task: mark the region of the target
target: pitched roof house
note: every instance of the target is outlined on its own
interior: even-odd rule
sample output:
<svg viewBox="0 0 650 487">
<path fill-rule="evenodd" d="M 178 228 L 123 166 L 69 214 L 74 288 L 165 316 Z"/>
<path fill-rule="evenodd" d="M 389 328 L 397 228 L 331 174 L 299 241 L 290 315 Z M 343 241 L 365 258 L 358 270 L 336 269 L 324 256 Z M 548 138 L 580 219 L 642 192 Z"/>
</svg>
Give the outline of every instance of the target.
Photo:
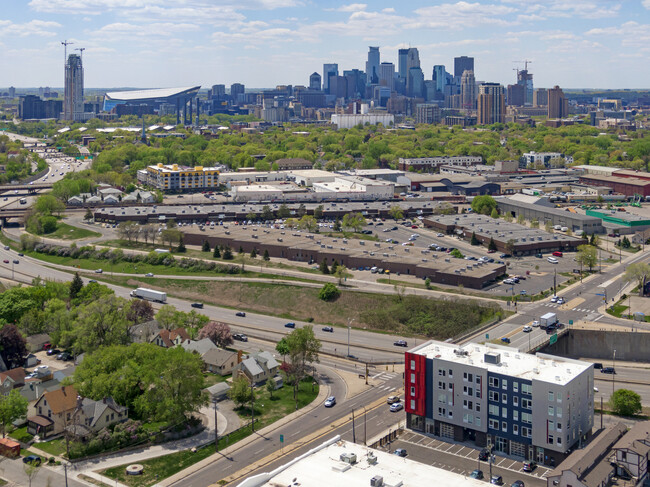
<svg viewBox="0 0 650 487">
<path fill-rule="evenodd" d="M 233 374 L 238 373 L 245 375 L 248 379 L 250 381 L 256 384 L 265 382 L 266 380 L 275 376 L 278 371 L 279 365 L 270 352 L 265 351 L 250 356 L 235 366 L 233 370 Z"/>
<path fill-rule="evenodd" d="M 215 348 L 208 351 L 202 355 L 202 359 L 206 366 L 206 369 L 210 372 L 218 374 L 223 376 L 232 373 L 234 368 L 239 362 L 239 353 L 231 351 L 217 348 Z"/>
<path fill-rule="evenodd" d="M 26 376 L 24 368 L 18 367 L 4 372 L 0 372 L 0 394 L 5 396 L 9 394 L 13 389 L 17 388 L 21 388 L 25 383 L 25 376 Z"/>
<path fill-rule="evenodd" d="M 73 424 L 67 426 L 66 430 L 70 433 L 80 438 L 85 439 L 100 431 L 104 428 L 117 423 L 128 420 L 128 408 L 118 405 L 113 398 L 109 397 L 99 401 L 92 400 L 88 398 L 78 399 L 77 406 L 73 416 L 74 419 Z"/>
<path fill-rule="evenodd" d="M 28 417 L 28 432 L 33 435 L 38 435 L 42 438 L 49 437 L 61 433 L 72 420 L 72 416 L 77 405 L 77 400 L 78 394 L 75 388 L 71 386 L 64 386 L 56 390 L 43 393 L 31 408 L 32 415 Z"/>
<path fill-rule="evenodd" d="M 169 330 L 163 329 L 158 332 L 151 341 L 157 345 L 166 348 L 170 348 L 175 346 L 180 345 L 184 342 L 190 341 L 190 337 L 187 332 L 184 328 L 178 328 L 173 330 Z"/>
</svg>

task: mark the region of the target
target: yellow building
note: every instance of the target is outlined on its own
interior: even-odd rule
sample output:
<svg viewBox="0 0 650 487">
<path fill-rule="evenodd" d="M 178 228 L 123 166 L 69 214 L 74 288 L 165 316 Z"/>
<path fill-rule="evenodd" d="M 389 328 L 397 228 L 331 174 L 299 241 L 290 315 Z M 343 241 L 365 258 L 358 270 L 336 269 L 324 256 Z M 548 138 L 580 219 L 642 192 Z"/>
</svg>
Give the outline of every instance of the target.
<svg viewBox="0 0 650 487">
<path fill-rule="evenodd" d="M 144 170 L 138 171 L 138 180 L 143 183 L 161 190 L 165 192 L 186 191 L 192 191 L 210 189 L 216 189 L 218 186 L 218 180 L 219 170 L 215 167 L 209 167 L 197 166 L 193 167 L 180 166 L 176 164 L 170 165 L 164 165 L 160 163 L 153 166 L 149 166 Z"/>
</svg>

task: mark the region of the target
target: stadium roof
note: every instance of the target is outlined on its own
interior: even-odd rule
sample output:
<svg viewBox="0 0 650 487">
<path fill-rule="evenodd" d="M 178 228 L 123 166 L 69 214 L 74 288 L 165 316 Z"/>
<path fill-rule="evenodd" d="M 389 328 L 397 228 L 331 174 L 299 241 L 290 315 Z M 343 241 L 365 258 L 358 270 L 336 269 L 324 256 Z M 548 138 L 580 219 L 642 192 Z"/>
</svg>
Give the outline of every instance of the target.
<svg viewBox="0 0 650 487">
<path fill-rule="evenodd" d="M 170 98 L 178 96 L 194 94 L 198 93 L 200 86 L 195 86 L 191 87 L 169 88 L 142 90 L 107 92 L 105 95 L 107 99 L 120 101 L 152 100 L 166 98 Z"/>
</svg>

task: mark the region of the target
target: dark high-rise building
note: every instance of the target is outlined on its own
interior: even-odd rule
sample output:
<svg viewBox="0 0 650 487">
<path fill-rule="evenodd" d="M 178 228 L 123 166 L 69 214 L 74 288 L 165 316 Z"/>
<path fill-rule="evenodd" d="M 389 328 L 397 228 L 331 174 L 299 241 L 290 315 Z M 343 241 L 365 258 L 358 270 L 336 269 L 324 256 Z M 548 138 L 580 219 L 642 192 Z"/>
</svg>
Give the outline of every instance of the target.
<svg viewBox="0 0 650 487">
<path fill-rule="evenodd" d="M 310 75 L 309 80 L 309 89 L 312 90 L 321 90 L 321 75 L 316 72 L 315 72 Z"/>
<path fill-rule="evenodd" d="M 507 90 L 507 105 L 512 106 L 523 106 L 525 103 L 525 86 L 518 84 L 513 85 L 508 85 Z"/>
<path fill-rule="evenodd" d="M 407 91 L 408 96 L 415 98 L 422 98 L 425 96 L 424 89 L 425 88 L 424 81 L 424 76 L 422 71 L 419 66 L 414 66 L 409 69 L 409 74 L 408 78 Z"/>
<path fill-rule="evenodd" d="M 557 85 L 553 88 L 548 90 L 548 119 L 560 119 L 568 116 L 568 102 L 561 88 Z"/>
<path fill-rule="evenodd" d="M 8 93 L 10 98 L 14 98 L 15 96 L 16 91 L 15 87 L 11 86 L 10 88 L 9 86 Z"/>
<path fill-rule="evenodd" d="M 380 61 L 380 56 L 379 47 L 375 47 L 369 46 L 368 59 L 366 65 L 367 85 L 375 84 L 379 84 L 379 79 L 380 75 L 379 71 Z"/>
<path fill-rule="evenodd" d="M 406 83 L 407 74 L 408 70 L 407 67 L 407 62 L 409 49 L 398 49 L 398 77 L 402 80 L 404 80 L 404 86 Z"/>
<path fill-rule="evenodd" d="M 474 58 L 472 57 L 462 56 L 454 58 L 454 77 L 460 79 L 464 71 L 474 71 Z"/>
<path fill-rule="evenodd" d="M 421 74 L 419 52 L 417 48 L 409 48 L 407 53 L 406 66 L 406 74 L 407 78 L 406 80 L 407 96 L 420 96 L 422 95 L 414 95 L 412 91 L 413 82 L 411 79 L 411 73 L 417 73 L 417 71 L 412 71 L 413 68 L 418 68 Z M 423 75 L 422 77 L 422 87 L 423 85 Z"/>
<path fill-rule="evenodd" d="M 81 57 L 76 54 L 69 54 L 65 69 L 65 78 L 64 109 L 64 120 L 83 120 L 84 100 L 84 90 L 83 69 Z"/>
<path fill-rule="evenodd" d="M 362 71 L 358 69 L 354 69 L 350 70 L 345 70 L 343 74 L 347 81 L 347 94 L 348 98 L 360 98 L 365 95 L 366 85 L 366 74 Z"/>
<path fill-rule="evenodd" d="M 325 93 L 329 93 L 329 80 L 331 76 L 338 76 L 338 64 L 334 63 L 327 63 L 323 65 L 323 90 Z"/>
<path fill-rule="evenodd" d="M 393 63 L 386 62 L 382 62 L 379 67 L 379 78 L 378 82 L 380 86 L 384 86 L 388 88 L 392 91 L 394 90 L 395 67 Z"/>
<path fill-rule="evenodd" d="M 230 94 L 233 104 L 239 104 L 239 101 L 240 95 L 244 95 L 245 91 L 245 85 L 240 83 L 232 83 L 230 89 Z"/>
<path fill-rule="evenodd" d="M 210 93 L 210 98 L 224 99 L 225 95 L 225 85 L 223 84 L 216 84 L 212 86 Z"/>
<path fill-rule="evenodd" d="M 517 72 L 517 84 L 523 86 L 524 90 L 524 104 L 531 105 L 533 104 L 533 94 L 534 90 L 533 83 L 533 74 L 528 72 L 527 70 L 521 70 Z"/>
<path fill-rule="evenodd" d="M 60 115 L 63 110 L 63 102 L 60 100 L 43 100 L 39 97 L 35 95 L 25 95 L 20 97 L 18 109 L 19 111 L 19 118 L 24 120 L 33 119 L 59 118 Z"/>
<path fill-rule="evenodd" d="M 548 106 L 548 91 L 544 88 L 534 89 L 533 98 L 533 106 L 538 107 Z"/>
<path fill-rule="evenodd" d="M 484 83 L 479 86 L 478 105 L 478 125 L 488 125 L 496 123 L 503 123 L 505 119 L 505 95 L 503 86 L 497 83 Z"/>
<path fill-rule="evenodd" d="M 474 109 L 476 105 L 476 84 L 474 75 L 473 71 L 465 70 L 461 77 L 460 93 L 461 97 L 461 104 L 462 108 L 467 109 Z"/>
</svg>

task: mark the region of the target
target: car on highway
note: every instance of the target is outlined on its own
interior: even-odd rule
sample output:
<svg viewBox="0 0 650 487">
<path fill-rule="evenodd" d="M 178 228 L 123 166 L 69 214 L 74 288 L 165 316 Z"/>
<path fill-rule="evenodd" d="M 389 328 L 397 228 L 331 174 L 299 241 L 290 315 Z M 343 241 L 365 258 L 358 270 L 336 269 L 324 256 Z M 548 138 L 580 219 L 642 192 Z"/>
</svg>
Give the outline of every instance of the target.
<svg viewBox="0 0 650 487">
<path fill-rule="evenodd" d="M 482 471 L 478 469 L 476 469 L 471 472 L 470 477 L 471 478 L 475 479 L 480 480 L 484 478 L 484 475 Z"/>
<path fill-rule="evenodd" d="M 601 369 L 603 368 L 603 364 L 601 363 L 594 363 L 594 369 Z"/>
<path fill-rule="evenodd" d="M 93 279 L 91 279 L 87 282 L 92 283 L 97 283 L 97 280 Z"/>
<path fill-rule="evenodd" d="M 557 328 L 558 327 L 554 324 L 548 324 L 546 328 L 546 333 L 548 334 L 552 334 L 556 332 Z"/>
<path fill-rule="evenodd" d="M 487 461 L 490 455 L 490 451 L 488 449 L 484 448 L 479 452 L 478 459 L 481 461 Z"/>
<path fill-rule="evenodd" d="M 333 396 L 329 396 L 325 401 L 324 406 L 328 408 L 331 407 L 333 407 L 336 403 L 336 398 Z"/>
<path fill-rule="evenodd" d="M 242 333 L 237 333 L 232 335 L 233 339 L 238 341 L 247 342 L 248 340 L 248 336 Z"/>
<path fill-rule="evenodd" d="M 288 328 L 295 328 L 295 326 L 296 326 L 294 322 L 289 322 L 284 325 L 284 326 Z"/>
<path fill-rule="evenodd" d="M 508 344 L 512 343 L 511 342 L 510 338 L 506 337 L 502 337 L 501 340 L 501 342 Z"/>
<path fill-rule="evenodd" d="M 204 305 L 205 304 L 201 303 L 196 302 L 198 303 L 193 303 L 192 302 L 191 307 L 195 308 L 202 309 Z"/>
<path fill-rule="evenodd" d="M 445 236 L 441 233 L 437 233 L 436 237 L 437 236 L 438 237 L 442 237 Z"/>
<path fill-rule="evenodd" d="M 565 304 L 566 302 L 566 301 L 563 297 L 559 297 L 557 301 L 557 304 L 562 305 L 560 304 Z"/>
<path fill-rule="evenodd" d="M 18 259 L 14 259 L 13 262 L 13 264 L 19 264 L 19 260 Z"/>
<path fill-rule="evenodd" d="M 4 246 L 4 250 L 10 250 L 10 247 L 8 246 Z"/>
<path fill-rule="evenodd" d="M 399 403 L 401 400 L 399 396 L 396 396 L 392 395 L 394 396 L 389 396 L 387 399 L 387 404 L 390 404 Z"/>
<path fill-rule="evenodd" d="M 533 332 L 532 331 L 532 327 L 529 325 L 527 325 L 523 327 L 522 331 L 525 333 Z"/>
<path fill-rule="evenodd" d="M 32 465 L 37 466 L 41 465 L 42 458 L 37 455 L 32 454 L 23 458 L 23 463 Z"/>
<path fill-rule="evenodd" d="M 534 471 L 537 466 L 536 462 L 532 461 L 524 461 L 523 464 L 523 471 L 526 472 L 530 472 Z"/>
<path fill-rule="evenodd" d="M 327 332 L 333 333 L 334 330 L 333 327 L 330 326 L 326 326 L 322 328 L 322 331 Z"/>
<path fill-rule="evenodd" d="M 496 485 L 503 485 L 503 479 L 501 475 L 493 474 L 490 480 L 490 482 L 491 484 Z"/>
<path fill-rule="evenodd" d="M 238 311 L 237 313 L 236 311 L 236 316 L 241 317 L 246 317 L 246 313 L 242 311 Z"/>
<path fill-rule="evenodd" d="M 606 374 L 611 374 L 615 375 L 616 373 L 614 367 L 602 367 L 604 368 L 600 369 L 600 372 Z"/>
<path fill-rule="evenodd" d="M 540 325 L 540 324 L 539 320 L 534 320 L 531 324 L 532 327 L 539 327 Z"/>
<path fill-rule="evenodd" d="M 401 457 L 405 457 L 407 456 L 407 452 L 406 450 L 402 448 L 399 448 L 394 451 L 394 454 Z"/>
<path fill-rule="evenodd" d="M 403 405 L 400 401 L 400 403 L 395 403 L 391 405 L 389 409 L 391 413 L 392 412 L 398 412 L 402 410 L 403 409 Z"/>
<path fill-rule="evenodd" d="M 24 256 L 24 254 L 23 253 L 19 253 L 16 255 L 20 256 Z"/>
<path fill-rule="evenodd" d="M 520 293 L 520 295 L 524 296 L 527 295 L 527 291 L 525 290 L 521 290 Z"/>
<path fill-rule="evenodd" d="M 407 342 L 404 340 L 398 340 L 394 342 L 395 347 L 396 346 L 407 347 Z"/>
<path fill-rule="evenodd" d="M 154 274 L 150 272 L 148 273 L 147 274 L 146 272 L 145 277 L 154 277 Z"/>
</svg>

